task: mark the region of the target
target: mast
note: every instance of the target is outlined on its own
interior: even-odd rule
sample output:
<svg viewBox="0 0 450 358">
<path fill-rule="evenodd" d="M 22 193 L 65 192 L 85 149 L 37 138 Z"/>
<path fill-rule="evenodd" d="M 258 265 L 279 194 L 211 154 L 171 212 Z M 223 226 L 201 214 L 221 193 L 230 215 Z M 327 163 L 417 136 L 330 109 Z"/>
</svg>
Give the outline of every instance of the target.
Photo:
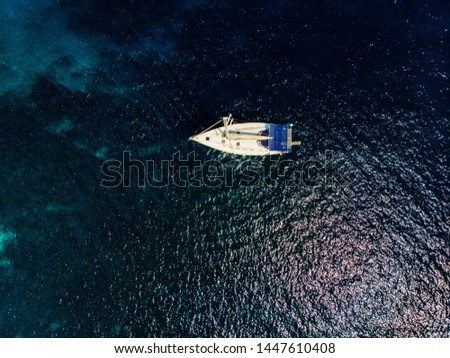
<svg viewBox="0 0 450 358">
<path fill-rule="evenodd" d="M 227 117 L 222 117 L 225 129 L 225 136 L 228 140 L 228 136 L 229 132 L 228 126 L 232 124 L 233 120 L 232 118 L 232 114 L 228 114 L 230 115 Z"/>
</svg>

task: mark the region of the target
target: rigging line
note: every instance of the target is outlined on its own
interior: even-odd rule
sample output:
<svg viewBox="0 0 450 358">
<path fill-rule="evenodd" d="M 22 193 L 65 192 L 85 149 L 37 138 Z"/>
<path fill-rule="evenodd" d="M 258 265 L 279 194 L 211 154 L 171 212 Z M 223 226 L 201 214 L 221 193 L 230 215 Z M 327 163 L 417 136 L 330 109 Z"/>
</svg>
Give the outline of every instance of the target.
<svg viewBox="0 0 450 358">
<path fill-rule="evenodd" d="M 215 126 L 223 121 L 222 119 L 220 120 L 209 127 L 197 135 L 200 135 L 206 132 Z"/>
</svg>

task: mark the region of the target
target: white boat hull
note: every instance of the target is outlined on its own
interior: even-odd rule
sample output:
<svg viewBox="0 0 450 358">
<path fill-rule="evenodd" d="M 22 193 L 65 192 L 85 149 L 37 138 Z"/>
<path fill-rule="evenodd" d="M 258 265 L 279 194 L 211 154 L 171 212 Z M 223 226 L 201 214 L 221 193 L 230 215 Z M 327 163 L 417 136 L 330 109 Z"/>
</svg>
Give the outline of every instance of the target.
<svg viewBox="0 0 450 358">
<path fill-rule="evenodd" d="M 270 141 L 269 132 L 270 123 L 249 122 L 247 123 L 235 123 L 230 125 L 216 128 L 210 130 L 191 137 L 189 139 L 209 147 L 227 153 L 248 156 L 259 156 L 283 154 L 291 151 L 273 150 L 269 149 L 268 141 Z M 289 148 L 291 144 L 291 132 L 289 132 L 288 140 Z"/>
</svg>

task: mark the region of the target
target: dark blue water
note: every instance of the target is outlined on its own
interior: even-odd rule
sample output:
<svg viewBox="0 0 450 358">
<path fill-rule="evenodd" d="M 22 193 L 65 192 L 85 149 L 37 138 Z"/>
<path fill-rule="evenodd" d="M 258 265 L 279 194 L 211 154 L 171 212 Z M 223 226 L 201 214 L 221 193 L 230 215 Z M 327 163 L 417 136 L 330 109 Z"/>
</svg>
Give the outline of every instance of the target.
<svg viewBox="0 0 450 358">
<path fill-rule="evenodd" d="M 0 0 L 0 337 L 450 337 L 449 143 L 450 11 L 448 1 L 257 1 L 249 5 L 239 1 L 178 1 Z M 303 143 L 285 158 L 292 164 L 282 173 L 262 173 L 263 184 L 208 187 L 101 187 L 103 161 L 122 158 L 123 151 L 130 151 L 134 158 L 164 160 L 179 152 L 183 157 L 195 149 L 198 160 L 212 159 L 237 166 L 246 164 L 245 158 L 233 158 L 188 142 L 187 138 L 230 112 L 242 120 L 294 123 L 294 137 Z M 313 177 L 290 186 L 286 180 L 308 170 Z M 325 163 L 334 180 L 324 180 L 318 167 L 304 163 Z M 253 160 L 258 169 L 270 167 L 269 158 Z"/>
</svg>

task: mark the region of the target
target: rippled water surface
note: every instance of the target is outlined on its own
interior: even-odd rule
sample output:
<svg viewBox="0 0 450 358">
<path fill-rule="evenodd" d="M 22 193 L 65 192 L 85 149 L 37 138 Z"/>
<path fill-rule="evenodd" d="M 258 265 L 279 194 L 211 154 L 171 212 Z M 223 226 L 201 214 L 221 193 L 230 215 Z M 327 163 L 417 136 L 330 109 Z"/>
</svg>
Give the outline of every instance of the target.
<svg viewBox="0 0 450 358">
<path fill-rule="evenodd" d="M 449 146 L 450 9 L 447 1 L 375 1 L 371 2 L 335 1 L 258 1 L 246 6 L 237 1 L 170 1 L 147 3 L 139 1 L 71 1 L 4 0 L 0 2 L 0 331 L 2 337 L 392 337 L 450 337 L 450 271 L 448 150 Z M 177 152 L 183 159 L 194 150 L 198 161 L 214 160 L 235 169 L 253 165 L 259 176 L 258 184 L 233 181 L 233 185 L 139 188 L 134 181 L 132 187 L 101 188 L 103 161 L 122 158 L 124 150 L 142 160 L 168 160 Z M 284 158 L 289 165 L 283 166 L 280 158 L 232 158 L 186 140 L 230 111 L 241 120 L 294 123 L 294 137 L 303 143 Z M 285 170 L 270 171 L 273 161 Z"/>
</svg>

